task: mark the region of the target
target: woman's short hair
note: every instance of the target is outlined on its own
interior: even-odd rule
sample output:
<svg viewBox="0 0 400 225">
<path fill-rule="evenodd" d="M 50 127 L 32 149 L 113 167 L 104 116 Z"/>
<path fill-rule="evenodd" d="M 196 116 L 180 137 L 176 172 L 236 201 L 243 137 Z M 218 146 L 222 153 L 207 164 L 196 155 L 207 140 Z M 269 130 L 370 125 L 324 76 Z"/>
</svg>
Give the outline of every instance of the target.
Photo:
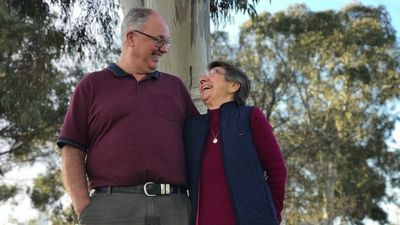
<svg viewBox="0 0 400 225">
<path fill-rule="evenodd" d="M 210 70 L 216 67 L 221 67 L 225 69 L 225 75 L 224 73 L 225 78 L 227 81 L 231 81 L 240 85 L 240 88 L 235 92 L 234 97 L 234 101 L 239 105 L 243 105 L 245 104 L 250 92 L 251 87 L 251 83 L 245 72 L 236 66 L 233 65 L 227 62 L 221 61 L 212 61 L 207 66 L 208 70 Z"/>
</svg>

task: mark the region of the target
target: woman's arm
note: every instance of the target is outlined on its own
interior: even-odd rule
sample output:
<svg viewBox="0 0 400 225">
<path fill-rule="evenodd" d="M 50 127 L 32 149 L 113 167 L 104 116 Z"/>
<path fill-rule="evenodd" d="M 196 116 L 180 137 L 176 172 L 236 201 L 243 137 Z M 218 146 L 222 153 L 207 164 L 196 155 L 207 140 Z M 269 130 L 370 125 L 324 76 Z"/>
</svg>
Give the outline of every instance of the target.
<svg viewBox="0 0 400 225">
<path fill-rule="evenodd" d="M 287 176 L 287 172 L 283 156 L 273 132 L 272 128 L 269 123 L 266 119 L 262 111 L 258 107 L 253 107 L 251 114 L 251 126 L 254 144 L 256 149 L 263 168 L 266 172 L 268 177 L 267 182 L 273 197 L 274 203 L 276 209 L 279 222 L 281 222 L 281 213 L 283 208 L 283 204 L 285 193 L 285 188 Z"/>
</svg>

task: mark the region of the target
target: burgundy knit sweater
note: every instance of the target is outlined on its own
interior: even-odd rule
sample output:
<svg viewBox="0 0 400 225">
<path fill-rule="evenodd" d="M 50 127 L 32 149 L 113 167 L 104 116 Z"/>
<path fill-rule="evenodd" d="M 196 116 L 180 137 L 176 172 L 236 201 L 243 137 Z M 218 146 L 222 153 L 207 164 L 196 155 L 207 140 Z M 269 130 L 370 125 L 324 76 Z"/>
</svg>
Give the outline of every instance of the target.
<svg viewBox="0 0 400 225">
<path fill-rule="evenodd" d="M 235 214 L 234 216 L 233 206 L 229 191 L 227 179 L 224 173 L 224 167 L 219 137 L 219 109 L 209 110 L 210 116 L 210 130 L 208 134 L 204 152 L 201 170 L 197 219 L 197 225 L 236 225 Z M 267 181 L 272 194 L 279 222 L 281 221 L 281 212 L 283 207 L 283 203 L 287 173 L 283 157 L 273 133 L 272 129 L 261 110 L 254 106 L 251 112 L 251 126 L 254 143 L 263 168 L 266 172 L 268 176 Z M 217 144 L 213 143 L 214 135 L 218 140 Z"/>
</svg>

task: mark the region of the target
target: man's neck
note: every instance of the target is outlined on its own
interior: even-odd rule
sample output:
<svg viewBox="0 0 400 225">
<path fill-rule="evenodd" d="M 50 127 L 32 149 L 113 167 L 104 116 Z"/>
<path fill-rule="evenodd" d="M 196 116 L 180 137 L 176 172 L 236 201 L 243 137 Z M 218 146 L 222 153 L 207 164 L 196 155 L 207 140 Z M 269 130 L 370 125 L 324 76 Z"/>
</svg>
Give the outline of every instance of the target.
<svg viewBox="0 0 400 225">
<path fill-rule="evenodd" d="M 138 73 L 137 71 L 122 60 L 121 61 L 121 58 L 117 64 L 121 69 L 128 73 L 132 76 L 138 81 L 139 81 L 145 78 L 147 74 L 145 73 Z"/>
</svg>

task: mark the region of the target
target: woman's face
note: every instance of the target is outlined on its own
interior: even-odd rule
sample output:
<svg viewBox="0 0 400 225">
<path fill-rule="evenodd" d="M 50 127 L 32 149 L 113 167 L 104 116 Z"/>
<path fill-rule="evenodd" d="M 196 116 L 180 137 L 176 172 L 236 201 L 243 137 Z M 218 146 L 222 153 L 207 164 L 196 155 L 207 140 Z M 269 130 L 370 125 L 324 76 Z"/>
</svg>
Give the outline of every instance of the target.
<svg viewBox="0 0 400 225">
<path fill-rule="evenodd" d="M 200 95 L 204 104 L 210 109 L 215 109 L 219 108 L 222 104 L 226 102 L 233 101 L 234 97 L 234 93 L 238 90 L 234 87 L 239 85 L 231 81 L 227 81 L 225 78 L 225 69 L 221 67 L 215 67 L 209 70 L 207 74 L 203 75 L 200 79 L 200 85 L 199 87 L 200 91 Z"/>
</svg>

